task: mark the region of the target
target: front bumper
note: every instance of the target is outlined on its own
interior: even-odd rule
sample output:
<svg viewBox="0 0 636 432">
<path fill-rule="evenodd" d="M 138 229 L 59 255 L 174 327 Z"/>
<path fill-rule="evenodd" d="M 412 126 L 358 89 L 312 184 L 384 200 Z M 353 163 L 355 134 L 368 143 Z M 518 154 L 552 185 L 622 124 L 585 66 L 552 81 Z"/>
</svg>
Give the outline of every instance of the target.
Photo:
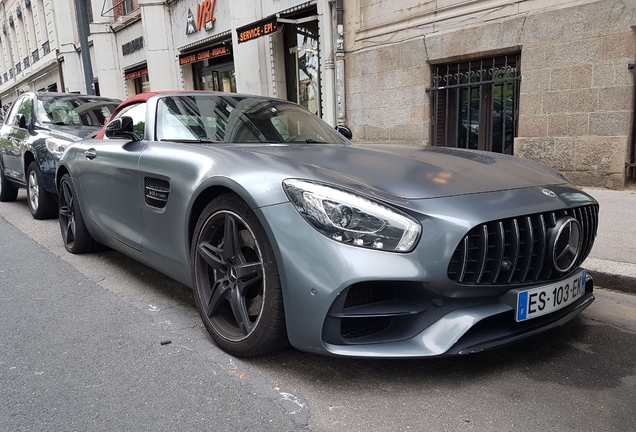
<svg viewBox="0 0 636 432">
<path fill-rule="evenodd" d="M 360 248 L 339 243 L 325 237 L 308 224 L 289 203 L 260 208 L 256 212 L 268 233 L 276 254 L 283 292 L 288 335 L 291 344 L 298 349 L 325 355 L 364 357 L 420 357 L 465 354 L 503 345 L 565 323 L 586 308 L 594 299 L 592 278 L 587 279 L 585 295 L 565 308 L 545 316 L 519 323 L 515 321 L 513 308 L 499 299 L 502 295 L 518 286 L 470 286 L 453 283 L 447 276 L 448 263 L 457 244 L 470 228 L 481 221 L 477 212 L 464 212 L 476 200 L 501 199 L 501 194 L 493 193 L 427 201 L 426 205 L 443 204 L 445 211 L 431 217 L 431 212 L 424 212 L 422 236 L 416 248 L 410 253 L 395 253 Z M 380 298 L 378 305 L 388 310 L 384 323 L 381 318 L 382 312 L 376 314 L 377 321 L 366 327 L 343 326 L 344 320 L 363 322 L 364 316 L 342 315 L 343 304 L 350 301 L 350 291 L 359 287 L 375 286 L 377 291 L 392 290 L 399 294 L 386 299 Z M 506 210 L 499 201 L 497 217 L 515 214 L 527 199 L 521 192 L 519 200 L 510 200 Z M 493 218 L 492 214 L 480 215 L 486 220 Z M 349 331 L 353 337 L 343 337 L 344 331 Z M 378 325 L 379 331 L 373 332 L 373 325 Z M 546 208 L 539 205 L 537 212 Z"/>
</svg>

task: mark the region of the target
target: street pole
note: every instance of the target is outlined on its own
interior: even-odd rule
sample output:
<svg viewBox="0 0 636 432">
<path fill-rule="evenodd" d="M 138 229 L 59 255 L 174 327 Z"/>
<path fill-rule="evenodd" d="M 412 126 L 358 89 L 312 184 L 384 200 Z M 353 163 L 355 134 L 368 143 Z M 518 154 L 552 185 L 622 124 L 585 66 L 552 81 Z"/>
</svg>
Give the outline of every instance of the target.
<svg viewBox="0 0 636 432">
<path fill-rule="evenodd" d="M 86 23 L 86 17 L 85 0 L 75 0 L 76 13 L 79 30 L 81 53 L 86 89 L 86 93 L 89 95 L 95 95 L 93 84 L 93 74 L 90 56 L 87 29 L 88 23 Z"/>
</svg>

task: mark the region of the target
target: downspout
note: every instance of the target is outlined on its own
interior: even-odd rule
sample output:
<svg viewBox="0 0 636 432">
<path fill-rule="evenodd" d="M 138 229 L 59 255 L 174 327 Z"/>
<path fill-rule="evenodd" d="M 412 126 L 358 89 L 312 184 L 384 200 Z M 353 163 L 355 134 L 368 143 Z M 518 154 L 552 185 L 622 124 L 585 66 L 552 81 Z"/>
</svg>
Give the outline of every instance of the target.
<svg viewBox="0 0 636 432">
<path fill-rule="evenodd" d="M 87 95 L 95 95 L 93 83 L 93 74 L 89 48 L 87 29 L 88 25 L 86 22 L 86 15 L 85 2 L 81 0 L 75 0 L 76 14 L 80 40 L 81 52 L 86 90 Z"/>
<path fill-rule="evenodd" d="M 337 124 L 342 125 L 346 124 L 345 93 L 345 59 L 344 36 L 343 20 L 344 10 L 344 0 L 336 0 L 336 18 L 337 30 L 336 53 L 336 93 L 337 115 Z"/>
<path fill-rule="evenodd" d="M 632 181 L 636 180 L 636 63 L 628 63 L 628 69 L 631 70 L 633 79 L 633 87 L 632 110 L 631 140 L 631 148 L 629 161 L 626 165 L 628 181 L 630 180 Z"/>
</svg>

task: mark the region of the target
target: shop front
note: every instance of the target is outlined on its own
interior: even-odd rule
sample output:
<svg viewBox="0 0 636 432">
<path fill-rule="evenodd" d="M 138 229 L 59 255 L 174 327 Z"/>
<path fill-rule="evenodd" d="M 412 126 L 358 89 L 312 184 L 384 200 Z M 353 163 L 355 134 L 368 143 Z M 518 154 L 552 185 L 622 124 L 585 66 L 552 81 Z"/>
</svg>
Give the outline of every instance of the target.
<svg viewBox="0 0 636 432">
<path fill-rule="evenodd" d="M 178 29 L 173 36 L 178 53 L 178 59 L 183 81 L 183 85 L 186 89 L 207 90 L 226 92 L 237 92 L 237 86 L 232 45 L 230 10 L 229 2 L 210 0 L 197 1 L 183 1 L 175 5 L 175 11 L 172 22 L 173 29 Z"/>
<path fill-rule="evenodd" d="M 124 71 L 124 76 L 126 84 L 127 90 L 127 95 L 134 95 L 150 91 L 149 74 L 147 66 L 144 63 L 144 65 L 131 69 Z"/>
<path fill-rule="evenodd" d="M 230 42 L 222 43 L 200 49 L 193 52 L 181 54 L 179 57 L 179 63 L 182 68 L 191 68 L 188 75 L 192 75 L 192 88 L 198 90 L 210 90 L 224 92 L 237 92 L 234 64 Z"/>
</svg>

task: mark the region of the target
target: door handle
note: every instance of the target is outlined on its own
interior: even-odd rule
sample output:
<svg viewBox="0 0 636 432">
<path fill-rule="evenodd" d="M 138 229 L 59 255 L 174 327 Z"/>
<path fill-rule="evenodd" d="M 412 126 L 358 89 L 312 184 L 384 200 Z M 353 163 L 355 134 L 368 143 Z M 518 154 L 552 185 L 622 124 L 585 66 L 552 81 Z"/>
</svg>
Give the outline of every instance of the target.
<svg viewBox="0 0 636 432">
<path fill-rule="evenodd" d="M 94 159 L 97 155 L 96 150 L 93 148 L 89 149 L 84 152 L 86 158 L 90 160 Z"/>
</svg>

